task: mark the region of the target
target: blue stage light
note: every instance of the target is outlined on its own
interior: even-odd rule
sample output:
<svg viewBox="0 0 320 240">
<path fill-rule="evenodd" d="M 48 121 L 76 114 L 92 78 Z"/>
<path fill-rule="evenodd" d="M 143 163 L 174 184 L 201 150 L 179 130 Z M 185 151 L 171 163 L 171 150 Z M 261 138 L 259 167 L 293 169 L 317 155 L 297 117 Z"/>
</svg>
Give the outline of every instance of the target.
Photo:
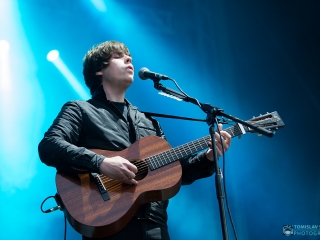
<svg viewBox="0 0 320 240">
<path fill-rule="evenodd" d="M 59 55 L 59 52 L 56 50 L 51 50 L 47 55 L 47 60 L 51 62 L 53 62 L 58 59 Z"/>
<path fill-rule="evenodd" d="M 51 50 L 47 55 L 47 60 L 53 63 L 66 79 L 68 82 L 76 92 L 77 92 L 81 99 L 88 99 L 91 97 L 90 96 L 87 91 L 86 91 L 82 85 L 76 78 L 66 65 L 59 56 L 59 52 L 56 50 Z"/>
<path fill-rule="evenodd" d="M 106 12 L 107 10 L 107 8 L 103 0 L 90 0 L 91 2 L 95 7 L 98 11 L 102 12 Z"/>
<path fill-rule="evenodd" d="M 0 52 L 1 54 L 4 53 L 8 52 L 9 48 L 9 43 L 5 40 L 1 40 L 0 43 Z"/>
<path fill-rule="evenodd" d="M 10 83 L 9 64 L 8 54 L 9 52 L 9 43 L 5 40 L 1 40 L 0 43 L 0 85 L 2 90 L 6 90 L 10 89 Z"/>
</svg>

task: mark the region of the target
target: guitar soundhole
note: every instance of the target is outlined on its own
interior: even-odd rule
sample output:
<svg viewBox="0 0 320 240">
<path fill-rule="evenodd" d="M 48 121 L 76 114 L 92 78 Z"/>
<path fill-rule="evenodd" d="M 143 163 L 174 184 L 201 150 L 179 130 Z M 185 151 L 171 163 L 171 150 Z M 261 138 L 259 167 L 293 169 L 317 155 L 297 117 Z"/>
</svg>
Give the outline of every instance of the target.
<svg viewBox="0 0 320 240">
<path fill-rule="evenodd" d="M 145 161 L 139 160 L 131 160 L 133 161 L 129 161 L 137 167 L 138 171 L 136 175 L 135 180 L 139 181 L 140 180 L 141 180 L 147 176 L 148 172 L 148 167 Z"/>
</svg>

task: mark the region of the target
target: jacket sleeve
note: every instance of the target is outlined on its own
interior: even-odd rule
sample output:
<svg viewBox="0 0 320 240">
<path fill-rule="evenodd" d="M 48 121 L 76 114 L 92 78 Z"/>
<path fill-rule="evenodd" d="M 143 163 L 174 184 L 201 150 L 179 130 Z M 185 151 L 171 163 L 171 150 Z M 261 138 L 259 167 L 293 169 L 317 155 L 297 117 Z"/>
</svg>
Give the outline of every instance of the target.
<svg viewBox="0 0 320 240">
<path fill-rule="evenodd" d="M 81 134 L 82 128 L 82 117 L 79 105 L 74 101 L 65 104 L 49 129 L 45 134 L 38 147 L 39 155 L 42 162 L 49 166 L 53 166 L 59 171 L 64 171 L 85 170 L 98 173 L 100 164 L 103 160 L 104 156 L 96 154 L 93 152 L 83 147 L 78 147 L 77 143 Z"/>
<path fill-rule="evenodd" d="M 192 183 L 196 180 L 207 177 L 212 176 L 215 171 L 215 165 L 213 161 L 208 160 L 205 154 L 205 152 L 199 152 L 201 153 L 196 153 L 190 156 L 186 157 L 181 160 L 180 160 L 182 167 L 182 185 L 187 185 Z"/>
</svg>

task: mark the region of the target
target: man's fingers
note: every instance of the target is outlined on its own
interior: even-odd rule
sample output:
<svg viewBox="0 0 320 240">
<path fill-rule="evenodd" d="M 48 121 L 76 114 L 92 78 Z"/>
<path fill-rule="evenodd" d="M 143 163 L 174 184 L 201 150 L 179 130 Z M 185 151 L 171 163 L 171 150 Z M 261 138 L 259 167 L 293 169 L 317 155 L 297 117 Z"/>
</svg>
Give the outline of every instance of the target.
<svg viewBox="0 0 320 240">
<path fill-rule="evenodd" d="M 136 166 L 126 159 L 119 156 L 114 157 L 110 158 L 105 158 L 103 162 L 100 165 L 100 172 L 104 175 L 110 178 L 118 180 L 128 184 L 137 184 L 138 182 L 134 179 L 138 170 Z"/>
<path fill-rule="evenodd" d="M 130 162 L 128 160 L 127 165 L 128 170 L 129 170 L 135 174 L 139 171 L 138 170 L 136 166 Z"/>
<path fill-rule="evenodd" d="M 228 132 L 224 131 L 221 131 L 221 134 L 224 138 L 229 145 L 231 141 L 231 136 Z"/>
<path fill-rule="evenodd" d="M 122 183 L 123 181 L 124 183 L 132 185 L 132 184 L 135 185 L 139 183 L 133 178 L 129 177 L 125 176 L 127 177 L 123 177 L 122 179 Z"/>
<path fill-rule="evenodd" d="M 125 164 L 127 168 L 124 174 L 125 175 L 122 179 L 122 181 L 128 184 L 135 184 L 139 183 L 134 179 L 136 176 L 137 171 L 138 173 L 138 168 L 133 164 L 127 160 L 126 164 Z"/>
<path fill-rule="evenodd" d="M 217 139 L 220 143 L 221 137 L 223 141 L 224 140 L 223 142 L 228 144 L 229 145 L 230 145 L 231 139 L 231 135 L 228 133 L 224 131 L 221 131 L 220 134 L 222 135 L 219 135 L 216 131 L 215 135 L 216 141 Z"/>
<path fill-rule="evenodd" d="M 136 178 L 134 177 L 136 176 L 135 173 L 129 170 L 125 171 L 125 176 L 130 179 Z"/>
</svg>

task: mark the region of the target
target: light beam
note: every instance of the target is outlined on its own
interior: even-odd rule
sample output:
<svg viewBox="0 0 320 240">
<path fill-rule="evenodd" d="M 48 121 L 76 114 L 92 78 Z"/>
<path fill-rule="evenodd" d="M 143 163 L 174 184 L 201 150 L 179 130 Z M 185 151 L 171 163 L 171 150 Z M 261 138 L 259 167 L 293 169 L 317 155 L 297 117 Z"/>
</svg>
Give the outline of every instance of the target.
<svg viewBox="0 0 320 240">
<path fill-rule="evenodd" d="M 66 65 L 59 56 L 59 52 L 56 50 L 51 50 L 47 55 L 47 60 L 53 63 L 66 79 L 68 82 L 72 87 L 78 94 L 81 98 L 82 99 L 88 99 L 91 97 L 72 73 Z"/>
</svg>

